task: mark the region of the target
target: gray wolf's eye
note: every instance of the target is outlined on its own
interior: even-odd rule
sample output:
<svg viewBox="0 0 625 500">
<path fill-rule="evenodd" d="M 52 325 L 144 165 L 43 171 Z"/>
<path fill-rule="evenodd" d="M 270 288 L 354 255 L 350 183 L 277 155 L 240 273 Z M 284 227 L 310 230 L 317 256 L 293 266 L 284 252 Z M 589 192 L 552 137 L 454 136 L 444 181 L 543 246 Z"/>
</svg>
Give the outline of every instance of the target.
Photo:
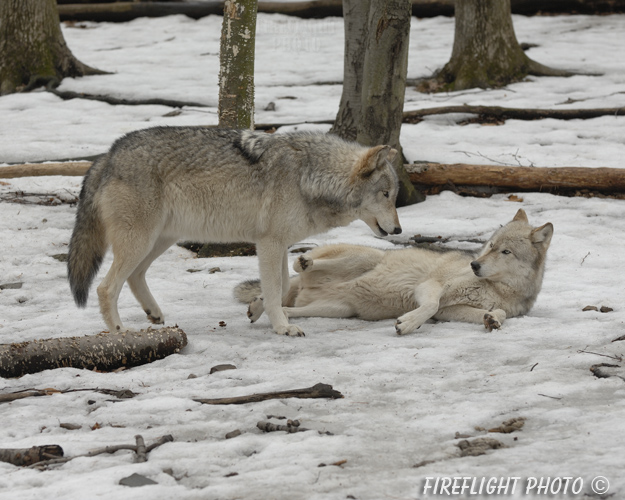
<svg viewBox="0 0 625 500">
<path fill-rule="evenodd" d="M 506 249 L 507 250 L 503 250 L 502 253 L 506 255 L 509 254 L 511 254 L 511 251 Z"/>
<path fill-rule="evenodd" d="M 387 191 L 383 191 L 383 193 L 384 197 L 389 198 L 390 193 Z"/>
</svg>

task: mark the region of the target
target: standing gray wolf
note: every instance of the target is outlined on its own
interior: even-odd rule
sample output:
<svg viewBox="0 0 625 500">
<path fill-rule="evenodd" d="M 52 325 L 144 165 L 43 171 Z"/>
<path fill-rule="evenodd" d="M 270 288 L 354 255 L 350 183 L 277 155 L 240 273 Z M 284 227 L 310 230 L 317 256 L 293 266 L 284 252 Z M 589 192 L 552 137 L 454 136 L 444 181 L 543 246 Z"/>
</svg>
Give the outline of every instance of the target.
<svg viewBox="0 0 625 500">
<path fill-rule="evenodd" d="M 310 133 L 276 134 L 194 127 L 159 127 L 130 133 L 115 142 L 108 153 L 94 162 L 85 177 L 79 200 L 75 225 L 69 246 L 68 277 L 77 306 L 85 307 L 90 286 L 108 248 L 112 247 L 114 258 L 111 268 L 97 290 L 102 315 L 110 331 L 124 330 L 117 308 L 118 298 L 125 280 L 152 323 L 163 324 L 165 318 L 145 282 L 146 271 L 153 261 L 179 239 L 209 242 L 256 242 L 265 307 L 274 329 L 280 334 L 301 336 L 303 332 L 296 325 L 290 325 L 281 307 L 281 298 L 289 289 L 287 253 L 288 246 L 312 235 L 361 219 L 379 236 L 401 232 L 395 205 L 398 187 L 397 177 L 390 162 L 397 152 L 388 146 L 365 147 L 331 135 Z"/>
<path fill-rule="evenodd" d="M 385 251 L 362 246 L 344 244 L 321 246 L 299 257 L 294 263 L 294 268 L 299 274 L 291 279 L 291 287 L 285 299 L 285 313 L 290 317 L 316 316 L 321 317 L 357 317 L 367 320 L 398 318 L 394 327 L 399 335 L 413 332 L 429 319 L 483 323 L 489 331 L 500 328 L 506 318 L 526 314 L 534 303 L 542 284 L 546 254 L 554 230 L 551 222 L 537 228 L 531 227 L 524 211 L 519 210 L 512 221 L 496 231 L 478 254 L 460 251 L 439 251 L 417 248 Z M 235 295 L 241 302 L 251 302 L 248 315 L 253 322 L 263 313 L 263 302 L 258 295 L 257 281 L 243 282 L 235 288 Z"/>
</svg>

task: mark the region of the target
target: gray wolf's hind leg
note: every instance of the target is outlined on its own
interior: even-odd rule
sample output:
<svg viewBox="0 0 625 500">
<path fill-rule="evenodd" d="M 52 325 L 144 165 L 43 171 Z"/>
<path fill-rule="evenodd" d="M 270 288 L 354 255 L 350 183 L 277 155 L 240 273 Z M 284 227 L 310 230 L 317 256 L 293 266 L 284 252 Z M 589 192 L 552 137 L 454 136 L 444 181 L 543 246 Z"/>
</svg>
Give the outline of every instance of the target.
<svg viewBox="0 0 625 500">
<path fill-rule="evenodd" d="M 97 289 L 101 312 L 105 322 L 111 332 L 125 330 L 118 313 L 118 298 L 124 283 L 128 279 L 151 252 L 151 245 L 148 238 L 142 235 L 132 234 L 127 236 L 128 240 L 127 244 L 119 244 L 125 242 L 112 242 L 114 258 L 111 267 L 102 282 Z"/>
<path fill-rule="evenodd" d="M 145 278 L 147 270 L 152 263 L 156 259 L 172 245 L 176 242 L 176 238 L 159 237 L 152 248 L 150 252 L 135 269 L 127 280 L 131 290 L 145 312 L 149 321 L 155 324 L 164 324 L 164 317 L 159 306 L 148 288 Z"/>
</svg>

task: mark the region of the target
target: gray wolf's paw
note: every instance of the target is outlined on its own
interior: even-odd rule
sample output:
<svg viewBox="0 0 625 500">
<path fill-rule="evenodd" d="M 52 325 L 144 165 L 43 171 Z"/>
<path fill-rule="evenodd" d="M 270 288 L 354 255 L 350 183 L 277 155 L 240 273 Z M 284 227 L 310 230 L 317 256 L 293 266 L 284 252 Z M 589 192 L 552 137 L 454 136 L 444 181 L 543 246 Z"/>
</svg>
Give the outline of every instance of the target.
<svg viewBox="0 0 625 500">
<path fill-rule="evenodd" d="M 282 327 L 276 328 L 276 333 L 287 336 L 300 337 L 304 337 L 305 333 L 296 325 L 286 325 Z"/>
<path fill-rule="evenodd" d="M 308 271 L 312 268 L 313 264 L 313 260 L 305 255 L 301 255 L 298 259 L 296 259 L 293 265 L 294 270 L 299 273 Z"/>
<path fill-rule="evenodd" d="M 484 316 L 484 325 L 487 331 L 491 332 L 494 329 L 500 329 L 501 327 L 501 322 L 494 316 L 490 313 L 486 313 Z"/>
<path fill-rule="evenodd" d="M 264 311 L 264 305 L 262 297 L 256 297 L 249 305 L 247 315 L 249 319 L 250 319 L 252 323 L 256 321 L 260 318 Z"/>
</svg>

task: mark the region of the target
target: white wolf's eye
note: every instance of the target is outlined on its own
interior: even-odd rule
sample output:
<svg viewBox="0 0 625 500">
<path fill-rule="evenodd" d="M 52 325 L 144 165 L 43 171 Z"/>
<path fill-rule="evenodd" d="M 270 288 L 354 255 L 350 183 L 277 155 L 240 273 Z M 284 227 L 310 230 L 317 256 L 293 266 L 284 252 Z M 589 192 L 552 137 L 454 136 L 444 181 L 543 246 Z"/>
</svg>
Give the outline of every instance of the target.
<svg viewBox="0 0 625 500">
<path fill-rule="evenodd" d="M 384 197 L 389 198 L 390 194 L 388 191 L 383 191 L 383 193 Z"/>
<path fill-rule="evenodd" d="M 511 254 L 511 251 L 506 249 L 507 250 L 503 250 L 502 253 L 506 255 Z"/>
</svg>

